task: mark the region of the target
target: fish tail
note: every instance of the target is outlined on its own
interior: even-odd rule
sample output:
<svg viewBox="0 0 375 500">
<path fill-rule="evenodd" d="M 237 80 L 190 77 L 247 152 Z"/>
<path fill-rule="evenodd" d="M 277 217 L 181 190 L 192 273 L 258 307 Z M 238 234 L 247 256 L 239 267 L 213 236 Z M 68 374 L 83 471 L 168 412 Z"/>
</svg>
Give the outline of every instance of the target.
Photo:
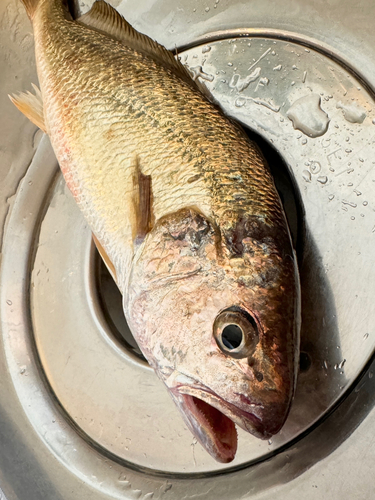
<svg viewBox="0 0 375 500">
<path fill-rule="evenodd" d="M 34 16 L 35 12 L 40 1 L 41 0 L 21 0 L 26 10 L 28 16 L 30 20 L 32 20 Z"/>
<path fill-rule="evenodd" d="M 32 21 L 34 18 L 36 11 L 40 8 L 46 12 L 50 12 L 54 18 L 62 16 L 67 19 L 72 19 L 69 8 L 69 3 L 71 3 L 74 8 L 74 1 L 69 2 L 69 0 L 21 0 L 25 8 L 29 18 Z"/>
</svg>

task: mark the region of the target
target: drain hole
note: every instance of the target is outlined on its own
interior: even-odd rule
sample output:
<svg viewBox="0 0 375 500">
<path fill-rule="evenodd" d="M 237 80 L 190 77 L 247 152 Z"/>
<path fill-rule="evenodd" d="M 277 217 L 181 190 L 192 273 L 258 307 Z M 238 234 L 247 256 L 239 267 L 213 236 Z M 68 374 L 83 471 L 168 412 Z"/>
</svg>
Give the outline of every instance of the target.
<svg viewBox="0 0 375 500">
<path fill-rule="evenodd" d="M 305 372 L 309 370 L 310 368 L 312 363 L 310 355 L 305 352 L 301 352 L 300 355 L 300 370 L 301 372 Z"/>
<path fill-rule="evenodd" d="M 146 363 L 147 362 L 136 342 L 131 332 L 124 315 L 122 305 L 122 296 L 117 286 L 101 258 L 97 250 L 95 248 L 95 266 L 96 272 L 98 297 L 103 313 L 112 333 L 115 338 L 127 351 L 132 353 L 139 359 Z"/>
</svg>

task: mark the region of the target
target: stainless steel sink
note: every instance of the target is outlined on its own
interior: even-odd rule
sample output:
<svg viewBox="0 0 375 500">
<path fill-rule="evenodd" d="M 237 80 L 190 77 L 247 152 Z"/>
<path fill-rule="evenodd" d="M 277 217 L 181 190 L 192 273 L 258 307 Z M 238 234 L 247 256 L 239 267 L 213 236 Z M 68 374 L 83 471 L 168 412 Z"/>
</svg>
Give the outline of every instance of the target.
<svg viewBox="0 0 375 500">
<path fill-rule="evenodd" d="M 302 321 L 300 373 L 291 413 L 281 433 L 264 443 L 241 431 L 236 461 L 225 465 L 214 462 L 193 439 L 166 392 L 137 349 L 121 311 L 121 298 L 96 252 L 89 229 L 66 188 L 47 138 L 13 108 L 6 94 L 29 89 L 36 80 L 31 27 L 20 2 L 3 0 L 0 10 L 2 62 L 0 104 L 2 111 L 0 146 L 2 173 L 0 216 L 3 229 L 0 283 L 1 344 L 0 357 L 0 486 L 8 499 L 185 498 L 230 499 L 307 498 L 373 498 L 371 470 L 375 461 L 372 440 L 375 423 L 373 374 L 375 335 L 372 301 L 374 295 L 375 179 L 375 49 L 371 21 L 375 8 L 369 0 L 356 7 L 349 2 L 287 1 L 242 2 L 218 0 L 202 3 L 187 0 L 167 1 L 111 2 L 134 26 L 174 50 L 197 78 L 201 79 L 226 112 L 239 121 L 260 144 L 268 158 L 290 221 L 300 266 L 302 293 Z M 89 7 L 82 2 L 81 12 Z"/>
</svg>

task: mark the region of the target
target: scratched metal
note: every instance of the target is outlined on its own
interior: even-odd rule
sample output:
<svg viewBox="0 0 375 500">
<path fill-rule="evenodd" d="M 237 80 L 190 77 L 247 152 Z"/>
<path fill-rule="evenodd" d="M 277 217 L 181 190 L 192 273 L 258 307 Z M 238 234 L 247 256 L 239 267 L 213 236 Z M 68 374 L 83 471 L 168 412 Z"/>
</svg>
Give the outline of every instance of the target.
<svg viewBox="0 0 375 500">
<path fill-rule="evenodd" d="M 138 360 L 117 338 L 102 309 L 95 274 L 95 257 L 90 232 L 57 170 L 52 154 L 47 162 L 35 161 L 27 175 L 45 176 L 49 164 L 51 176 L 56 175 L 47 200 L 40 196 L 40 187 L 36 188 L 41 203 L 34 210 L 43 214 L 36 227 L 35 253 L 31 273 L 31 326 L 42 368 L 57 400 L 72 421 L 103 452 L 113 454 L 125 463 L 166 473 L 208 473 L 246 464 L 261 459 L 294 439 L 325 414 L 356 378 L 373 352 L 375 336 L 370 315 L 372 292 L 358 285 L 358 276 L 375 284 L 372 267 L 362 265 L 371 254 L 374 217 L 372 172 L 374 144 L 373 100 L 357 80 L 341 67 L 319 53 L 290 42 L 255 38 L 221 40 L 180 53 L 181 60 L 190 67 L 194 77 L 203 79 L 215 98 L 228 113 L 271 142 L 287 162 L 301 195 L 305 213 L 306 232 L 301 265 L 303 323 L 301 349 L 307 363 L 298 380 L 297 391 L 290 415 L 281 432 L 269 441 L 261 441 L 239 429 L 239 448 L 235 461 L 229 465 L 218 464 L 195 442 L 161 383 L 146 363 Z M 29 189 L 17 197 L 17 203 L 28 203 Z M 358 302 L 362 305 L 363 315 L 358 317 Z"/>
<path fill-rule="evenodd" d="M 312 498 L 371 498 L 371 438 L 375 417 L 367 414 L 374 405 L 373 366 L 332 416 L 305 438 L 272 459 L 248 468 L 248 461 L 263 458 L 316 421 L 353 382 L 374 348 L 374 331 L 371 327 L 373 284 L 371 253 L 374 226 L 372 158 L 373 142 L 373 99 L 350 73 L 321 54 L 292 43 L 257 38 L 207 43 L 179 55 L 206 84 L 227 112 L 271 142 L 286 161 L 294 177 L 305 208 L 306 236 L 302 252 L 303 320 L 302 345 L 304 369 L 300 375 L 296 399 L 286 427 L 269 443 L 262 443 L 241 432 L 237 473 L 210 478 L 210 473 L 228 468 L 214 463 L 194 444 L 150 369 L 116 335 L 125 328 L 119 310 L 112 310 L 108 318 L 99 293 L 109 300 L 114 288 L 98 285 L 96 263 L 89 232 L 58 175 L 57 165 L 47 142 L 44 138 L 17 192 L 4 206 L 12 205 L 4 238 L 0 290 L 0 301 L 2 321 L 0 443 L 1 486 L 9 498 L 99 499 L 106 498 L 174 499 L 203 497 L 209 499 L 274 498 L 275 492 L 286 498 Z M 200 5 L 193 9 L 186 1 L 169 19 L 151 26 L 163 38 L 173 42 L 175 27 L 199 14 L 205 18 L 184 31 L 182 38 L 190 39 L 232 24 L 234 12 L 225 1 L 215 2 L 208 11 Z M 328 22 L 305 24 L 297 9 L 282 8 L 292 16 L 299 14 L 292 27 L 306 34 L 311 24 L 324 45 L 329 41 L 359 67 L 367 51 L 352 52 L 370 37 L 347 13 L 351 2 L 344 2 L 334 16 L 350 19 L 354 30 L 347 38 L 337 36 L 341 21 L 322 29 Z M 23 51 L 12 55 L 18 62 L 25 50 L 30 50 L 30 34 L 20 21 L 22 10 L 9 5 L 3 18 L 8 20 Z M 5 182 L 21 176 L 27 164 L 25 141 L 20 150 L 7 146 L 0 150 L 10 156 L 3 164 L 10 170 Z M 164 15 L 159 2 L 141 2 L 126 15 L 130 19 L 135 14 L 146 32 L 150 20 Z M 262 8 L 239 16 L 236 26 L 251 25 L 254 15 L 268 20 L 267 1 Z M 37 148 L 40 136 L 30 125 L 11 120 L 5 125 L 33 136 L 32 147 Z M 18 69 L 5 89 L 10 93 L 18 76 Z M 138 411 L 139 428 L 126 429 L 129 423 L 134 426 L 134 413 Z M 156 478 L 144 467 L 165 473 L 166 477 Z M 370 63 L 361 68 L 370 77 L 375 66 Z M 6 61 L 1 78 L 12 74 Z M 228 17 L 215 18 L 215 13 L 228 11 Z M 23 90 L 31 78 L 24 71 Z M 312 12 L 308 1 L 300 9 Z M 139 465 L 139 473 L 126 465 Z M 143 399 L 147 395 L 153 414 Z M 365 417 L 358 431 L 348 437 Z M 192 479 L 183 479 L 189 471 Z"/>
</svg>

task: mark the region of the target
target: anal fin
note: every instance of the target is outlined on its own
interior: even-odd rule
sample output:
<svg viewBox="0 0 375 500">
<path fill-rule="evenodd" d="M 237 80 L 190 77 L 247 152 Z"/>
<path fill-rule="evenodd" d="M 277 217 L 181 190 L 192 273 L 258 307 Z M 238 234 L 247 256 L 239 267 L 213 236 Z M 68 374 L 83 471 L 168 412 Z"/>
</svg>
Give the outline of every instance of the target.
<svg viewBox="0 0 375 500">
<path fill-rule="evenodd" d="M 32 84 L 32 86 L 35 92 L 35 95 L 30 92 L 23 93 L 23 92 L 17 95 L 9 96 L 10 99 L 15 106 L 33 123 L 40 128 L 43 132 L 47 133 L 45 124 L 44 120 L 43 103 L 41 93 L 39 89 L 36 85 Z"/>
</svg>

